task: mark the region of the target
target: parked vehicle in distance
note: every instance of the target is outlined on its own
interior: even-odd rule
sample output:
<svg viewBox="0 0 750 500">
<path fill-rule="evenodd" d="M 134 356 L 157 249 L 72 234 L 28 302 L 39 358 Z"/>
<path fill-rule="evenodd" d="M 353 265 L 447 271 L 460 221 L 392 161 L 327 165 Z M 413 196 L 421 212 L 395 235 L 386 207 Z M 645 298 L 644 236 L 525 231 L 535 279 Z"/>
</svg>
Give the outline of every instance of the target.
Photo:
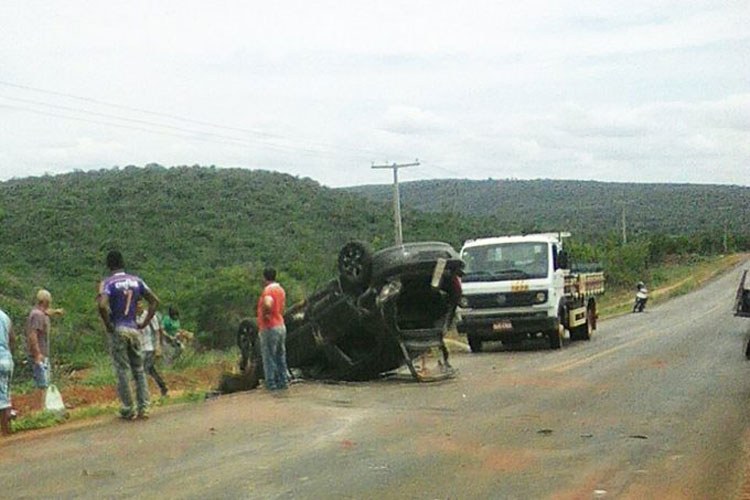
<svg viewBox="0 0 750 500">
<path fill-rule="evenodd" d="M 735 316 L 744 317 L 750 317 L 750 279 L 748 270 L 744 270 L 744 271 L 739 284 L 736 295 L 734 311 L 735 311 Z"/>
<path fill-rule="evenodd" d="M 604 292 L 604 274 L 598 266 L 573 270 L 569 268 L 568 257 L 563 248 L 563 239 L 569 237 L 569 233 L 542 233 L 524 235 L 487 238 L 466 241 L 461 251 L 461 257 L 464 261 L 463 292 L 459 309 L 458 331 L 466 336 L 472 352 L 480 352 L 484 341 L 501 341 L 505 344 L 517 343 L 529 337 L 546 336 L 551 349 L 561 348 L 565 330 L 569 331 L 571 340 L 589 340 L 596 329 L 597 312 L 596 297 Z"/>
</svg>

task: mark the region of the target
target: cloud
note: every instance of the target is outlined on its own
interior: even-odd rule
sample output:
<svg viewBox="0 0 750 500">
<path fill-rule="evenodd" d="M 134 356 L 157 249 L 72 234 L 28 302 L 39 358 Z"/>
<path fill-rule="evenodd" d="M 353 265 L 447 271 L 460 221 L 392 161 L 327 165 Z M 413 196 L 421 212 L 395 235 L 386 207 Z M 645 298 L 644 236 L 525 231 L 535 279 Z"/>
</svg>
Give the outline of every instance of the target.
<svg viewBox="0 0 750 500">
<path fill-rule="evenodd" d="M 54 164 L 62 164 L 74 161 L 80 164 L 95 164 L 101 161 L 101 157 L 106 157 L 120 153 L 124 150 L 124 146 L 117 141 L 102 141 L 89 137 L 79 137 L 72 143 L 46 147 L 40 151 L 40 155 L 44 160 Z"/>
<path fill-rule="evenodd" d="M 487 0 L 469 0 L 461 4 L 428 0 L 367 2 L 360 0 L 249 2 L 231 1 L 218 5 L 186 0 L 179 6 L 136 0 L 93 3 L 71 0 L 64 9 L 51 10 L 45 1 L 29 0 L 20 8 L 0 4 L 5 29 L 0 34 L 0 79 L 221 125 L 204 130 L 239 140 L 180 133 L 171 128 L 155 133 L 139 130 L 153 125 L 125 121 L 131 128 L 108 126 L 102 116 L 77 114 L 90 122 L 50 116 L 72 114 L 60 109 L 17 103 L 10 109 L 2 97 L 30 99 L 156 122 L 164 117 L 31 92 L 0 87 L 0 179 L 42 171 L 157 162 L 167 165 L 196 163 L 267 168 L 313 177 L 329 185 L 384 182 L 382 172 L 371 172 L 369 162 L 423 160 L 423 168 L 405 169 L 404 177 L 572 177 L 625 180 L 747 183 L 750 113 L 747 55 L 750 45 L 750 3 L 745 0 L 648 1 L 531 0 L 510 4 Z M 205 129 L 199 124 L 170 121 L 173 126 Z M 241 129 L 259 129 L 261 134 L 244 133 Z"/>
<path fill-rule="evenodd" d="M 448 120 L 432 112 L 411 106 L 390 106 L 386 112 L 382 122 L 381 129 L 395 134 L 412 135 L 417 135 L 434 134 L 448 130 L 451 124 Z"/>
</svg>

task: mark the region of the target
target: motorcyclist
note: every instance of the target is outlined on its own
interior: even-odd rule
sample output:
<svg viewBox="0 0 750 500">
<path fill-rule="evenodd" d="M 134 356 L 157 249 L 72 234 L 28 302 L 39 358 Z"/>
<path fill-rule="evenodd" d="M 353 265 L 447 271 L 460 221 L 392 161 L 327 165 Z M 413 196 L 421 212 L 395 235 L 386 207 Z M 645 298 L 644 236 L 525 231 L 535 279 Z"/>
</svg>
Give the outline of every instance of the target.
<svg viewBox="0 0 750 500">
<path fill-rule="evenodd" d="M 637 289 L 635 301 L 633 308 L 633 312 L 643 312 L 645 306 L 648 299 L 648 291 L 643 281 L 639 281 L 636 285 Z"/>
</svg>

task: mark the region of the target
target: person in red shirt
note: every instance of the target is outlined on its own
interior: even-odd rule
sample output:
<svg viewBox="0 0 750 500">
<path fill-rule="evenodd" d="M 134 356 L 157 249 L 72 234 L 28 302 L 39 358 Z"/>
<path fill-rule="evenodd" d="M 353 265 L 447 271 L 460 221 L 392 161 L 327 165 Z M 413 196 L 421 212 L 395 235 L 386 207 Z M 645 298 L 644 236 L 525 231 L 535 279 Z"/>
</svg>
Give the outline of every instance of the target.
<svg viewBox="0 0 750 500">
<path fill-rule="evenodd" d="M 286 353 L 285 343 L 286 339 L 286 329 L 283 317 L 285 306 L 286 298 L 284 289 L 276 281 L 276 270 L 268 266 L 263 272 L 264 286 L 256 308 L 259 336 L 264 369 L 265 387 L 271 391 L 288 389 Z"/>
</svg>

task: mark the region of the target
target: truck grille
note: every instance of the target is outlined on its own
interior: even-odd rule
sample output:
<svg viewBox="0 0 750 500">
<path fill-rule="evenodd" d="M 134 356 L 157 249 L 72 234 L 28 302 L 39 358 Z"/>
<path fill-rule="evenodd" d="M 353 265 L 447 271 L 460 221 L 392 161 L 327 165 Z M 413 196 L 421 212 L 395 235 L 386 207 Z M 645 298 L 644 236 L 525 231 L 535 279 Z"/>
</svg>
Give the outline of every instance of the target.
<svg viewBox="0 0 750 500">
<path fill-rule="evenodd" d="M 516 307 L 529 306 L 533 304 L 533 299 L 535 292 L 516 292 L 469 295 L 464 295 L 468 302 L 468 307 L 475 309 L 482 309 L 506 307 Z"/>
</svg>

